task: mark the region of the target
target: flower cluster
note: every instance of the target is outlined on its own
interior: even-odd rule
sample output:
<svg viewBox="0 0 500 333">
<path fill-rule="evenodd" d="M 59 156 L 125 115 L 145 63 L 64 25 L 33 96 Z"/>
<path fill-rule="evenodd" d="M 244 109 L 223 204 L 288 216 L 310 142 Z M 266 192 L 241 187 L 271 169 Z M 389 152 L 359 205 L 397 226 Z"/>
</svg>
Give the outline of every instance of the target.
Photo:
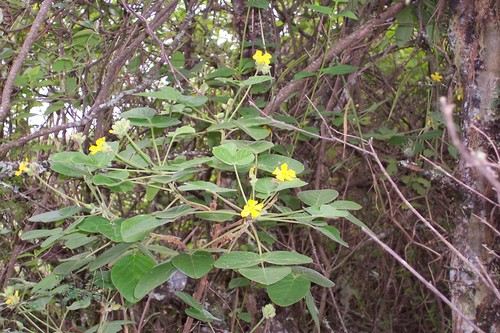
<svg viewBox="0 0 500 333">
<path fill-rule="evenodd" d="M 264 204 L 259 202 L 255 200 L 248 200 L 248 204 L 244 206 L 244 208 L 241 214 L 242 217 L 246 217 L 251 216 L 252 219 L 255 219 L 260 216 L 263 208 L 264 208 Z"/>
<path fill-rule="evenodd" d="M 130 129 L 131 128 L 131 124 L 129 120 L 124 118 L 115 123 L 112 127 L 112 128 L 109 132 L 116 135 L 120 138 L 126 135 Z"/>
<path fill-rule="evenodd" d="M 256 62 L 257 71 L 258 71 L 265 75 L 270 73 L 270 66 L 272 55 L 267 52 L 263 53 L 261 50 L 257 50 L 253 56 L 253 58 Z"/>
<path fill-rule="evenodd" d="M 430 75 L 432 80 L 436 82 L 441 82 L 443 78 L 443 77 L 440 73 L 436 71 L 436 72 Z"/>
<path fill-rule="evenodd" d="M 278 167 L 271 173 L 277 177 L 275 178 L 282 182 L 286 181 L 290 181 L 297 178 L 296 176 L 296 172 L 292 169 L 288 169 L 288 165 L 287 163 L 283 163 L 279 169 Z"/>
<path fill-rule="evenodd" d="M 267 52 L 263 53 L 261 50 L 257 50 L 255 54 L 254 53 L 253 58 L 256 62 L 256 64 L 264 64 L 269 65 L 272 57 L 272 55 Z"/>
<path fill-rule="evenodd" d="M 5 302 L 4 302 L 7 306 L 11 308 L 15 306 L 20 303 L 21 300 L 19 295 L 19 291 L 17 290 L 13 291 L 15 290 L 11 287 L 9 287 L 5 289 L 3 294 L 1 295 L 5 297 Z"/>
<path fill-rule="evenodd" d="M 273 304 L 267 304 L 262 308 L 262 312 L 265 319 L 272 319 L 276 314 L 276 310 Z"/>
<path fill-rule="evenodd" d="M 89 148 L 90 154 L 94 155 L 95 154 L 98 152 L 108 152 L 112 150 L 110 146 L 106 143 L 106 141 L 105 137 L 102 137 L 97 140 L 95 145 L 94 145 Z"/>
<path fill-rule="evenodd" d="M 19 166 L 19 169 L 15 172 L 15 176 L 19 176 L 24 172 L 28 172 L 29 164 L 27 158 L 26 161 L 22 161 Z"/>
</svg>

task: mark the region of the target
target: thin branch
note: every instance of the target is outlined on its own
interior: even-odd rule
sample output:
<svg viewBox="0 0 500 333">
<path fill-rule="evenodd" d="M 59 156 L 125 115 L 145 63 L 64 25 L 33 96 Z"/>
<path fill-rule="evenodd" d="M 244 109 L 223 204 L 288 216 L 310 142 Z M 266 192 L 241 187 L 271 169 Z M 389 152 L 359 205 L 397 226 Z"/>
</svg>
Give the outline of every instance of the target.
<svg viewBox="0 0 500 333">
<path fill-rule="evenodd" d="M 7 77 L 4 88 L 2 92 L 2 100 L 0 106 L 0 123 L 2 123 L 10 112 L 11 96 L 15 79 L 21 69 L 22 65 L 28 54 L 31 47 L 37 39 L 39 30 L 42 24 L 45 23 L 46 18 L 52 6 L 53 0 L 44 0 L 36 17 L 26 38 L 16 59 L 15 59 Z"/>
<path fill-rule="evenodd" d="M 449 132 L 449 135 L 453 143 L 464 159 L 470 167 L 475 167 L 478 172 L 485 177 L 488 182 L 493 186 L 496 192 L 498 203 L 500 203 L 500 183 L 498 180 L 496 175 L 490 169 L 487 162 L 486 157 L 484 159 L 477 156 L 472 155 L 459 138 L 453 121 L 453 111 L 456 105 L 448 103 L 446 97 L 441 97 L 440 100 L 441 108 L 446 126 Z"/>
<path fill-rule="evenodd" d="M 362 226 L 362 231 L 367 235 L 387 252 L 392 256 L 399 262 L 419 280 L 429 289 L 440 299 L 445 303 L 461 317 L 465 321 L 472 327 L 480 333 L 486 333 L 482 330 L 474 323 L 468 318 L 449 300 L 431 283 L 429 282 L 399 255 L 387 245 L 381 241 L 370 231 L 363 227 Z"/>
</svg>

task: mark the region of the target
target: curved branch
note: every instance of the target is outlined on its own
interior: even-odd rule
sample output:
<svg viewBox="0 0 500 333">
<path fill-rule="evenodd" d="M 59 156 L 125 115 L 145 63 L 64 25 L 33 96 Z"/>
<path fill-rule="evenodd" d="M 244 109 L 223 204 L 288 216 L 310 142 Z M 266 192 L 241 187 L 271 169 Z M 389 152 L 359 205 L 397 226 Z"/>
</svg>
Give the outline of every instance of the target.
<svg viewBox="0 0 500 333">
<path fill-rule="evenodd" d="M 37 38 L 37 34 L 41 26 L 44 22 L 53 4 L 53 0 L 44 0 L 27 36 L 17 57 L 14 61 L 11 69 L 5 82 L 4 88 L 2 92 L 2 100 L 0 106 L 0 123 L 2 123 L 10 112 L 11 93 L 13 89 L 14 81 L 21 68 L 23 63 L 26 58 L 31 47 Z"/>
</svg>

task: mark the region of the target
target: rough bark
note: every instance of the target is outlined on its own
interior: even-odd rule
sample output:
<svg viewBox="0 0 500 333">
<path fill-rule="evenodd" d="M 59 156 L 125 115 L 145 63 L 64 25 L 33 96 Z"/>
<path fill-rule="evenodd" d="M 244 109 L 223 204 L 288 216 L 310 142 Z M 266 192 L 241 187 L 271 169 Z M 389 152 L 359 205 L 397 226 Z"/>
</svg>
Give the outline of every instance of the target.
<svg viewBox="0 0 500 333">
<path fill-rule="evenodd" d="M 500 115 L 499 108 L 500 76 L 500 29 L 499 0 L 456 0 L 450 2 L 453 15 L 453 22 L 450 32 L 450 39 L 455 55 L 459 78 L 464 94 L 464 99 L 460 112 L 463 144 L 475 159 L 481 159 L 485 162 L 499 163 L 498 148 L 500 141 Z M 458 257 L 452 256 L 450 276 L 452 302 L 468 317 L 486 332 L 500 332 L 500 300 L 497 293 L 500 282 L 500 239 L 498 231 L 500 224 L 500 209 L 498 205 L 491 205 L 491 201 L 498 202 L 498 196 L 493 185 L 485 176 L 484 170 L 498 176 L 498 168 L 491 167 L 481 170 L 464 159 L 459 166 L 458 172 L 463 182 L 468 186 L 491 200 L 490 202 L 466 189 L 458 195 L 455 205 L 456 228 L 454 234 L 454 244 L 459 251 L 482 272 L 491 279 L 490 287 L 468 269 Z M 453 332 L 473 332 L 472 327 L 454 313 L 453 320 Z"/>
</svg>

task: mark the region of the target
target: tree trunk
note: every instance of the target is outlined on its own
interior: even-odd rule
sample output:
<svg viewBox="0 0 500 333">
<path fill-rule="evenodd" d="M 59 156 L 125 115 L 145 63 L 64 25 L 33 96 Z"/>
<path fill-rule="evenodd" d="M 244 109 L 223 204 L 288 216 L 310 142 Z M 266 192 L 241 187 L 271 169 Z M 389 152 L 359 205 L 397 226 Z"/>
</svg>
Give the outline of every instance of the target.
<svg viewBox="0 0 500 333">
<path fill-rule="evenodd" d="M 470 152 L 473 159 L 499 164 L 498 148 L 500 141 L 500 114 L 499 110 L 500 82 L 500 29 L 499 0 L 450 0 L 453 18 L 450 34 L 450 41 L 455 53 L 455 60 L 464 97 L 460 113 L 463 146 Z M 500 219 L 499 194 L 484 174 L 488 171 L 494 178 L 498 176 L 498 167 L 485 167 L 481 170 L 470 165 L 470 160 L 463 159 L 459 166 L 459 177 L 469 187 L 484 195 L 483 198 L 466 189 L 456 199 L 455 207 L 456 227 L 454 234 L 454 246 L 477 268 L 476 272 L 456 256 L 452 256 L 450 276 L 452 302 L 484 331 L 500 333 L 500 301 L 497 293 L 500 282 L 500 242 L 499 231 Z M 473 332 L 473 328 L 454 313 L 453 318 L 453 332 Z M 489 287 L 483 278 L 478 277 L 478 271 L 492 279 Z"/>
</svg>

